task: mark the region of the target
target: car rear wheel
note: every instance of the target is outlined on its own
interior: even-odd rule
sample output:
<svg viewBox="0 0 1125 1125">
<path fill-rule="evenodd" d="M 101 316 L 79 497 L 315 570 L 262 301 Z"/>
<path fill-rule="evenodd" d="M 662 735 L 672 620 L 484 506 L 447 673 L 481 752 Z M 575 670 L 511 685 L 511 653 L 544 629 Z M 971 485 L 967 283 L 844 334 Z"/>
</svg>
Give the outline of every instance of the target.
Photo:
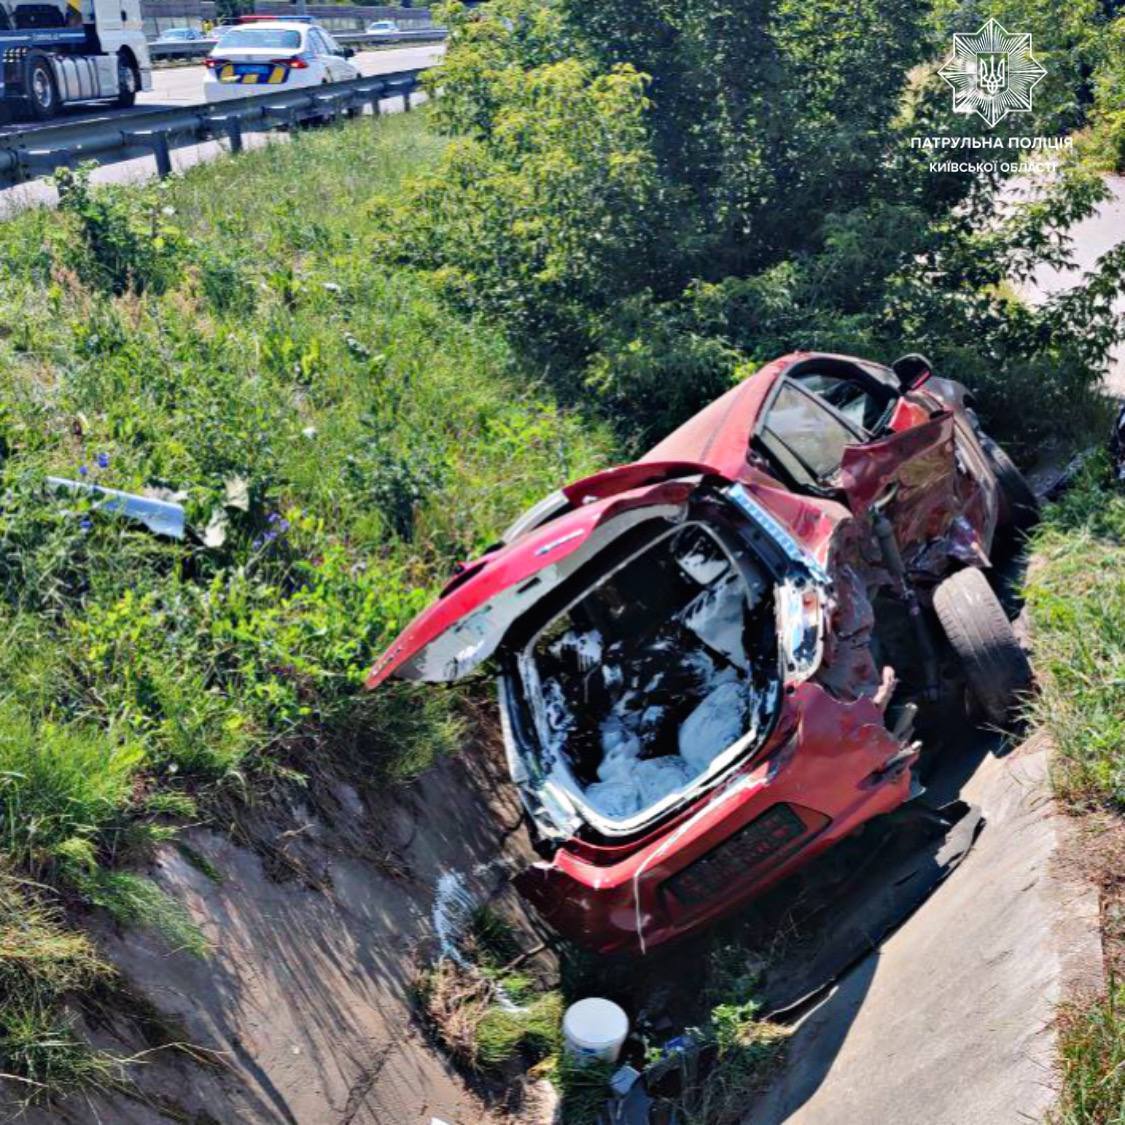
<svg viewBox="0 0 1125 1125">
<path fill-rule="evenodd" d="M 940 583 L 934 591 L 933 606 L 942 628 L 962 666 L 971 692 L 988 720 L 997 725 L 1002 725 L 1020 699 L 1030 688 L 1032 680 L 1031 668 L 997 597 L 982 572 L 974 568 L 967 568 L 953 574 Z"/>
<path fill-rule="evenodd" d="M 1026 479 L 1005 451 L 994 440 L 982 434 L 982 446 L 999 483 L 1007 511 L 1002 522 L 1007 530 L 1014 532 L 1026 532 L 1038 522 L 1040 512 L 1038 499 Z"/>
</svg>

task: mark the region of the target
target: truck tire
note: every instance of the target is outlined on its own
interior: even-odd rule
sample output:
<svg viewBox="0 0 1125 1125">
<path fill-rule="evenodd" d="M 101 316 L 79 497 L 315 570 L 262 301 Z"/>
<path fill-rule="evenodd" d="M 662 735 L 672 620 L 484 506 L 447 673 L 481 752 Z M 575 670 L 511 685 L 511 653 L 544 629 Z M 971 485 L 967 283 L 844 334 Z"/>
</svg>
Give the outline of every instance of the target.
<svg viewBox="0 0 1125 1125">
<path fill-rule="evenodd" d="M 139 74 L 134 64 L 124 55 L 119 55 L 117 62 L 118 90 L 116 105 L 122 108 L 128 108 L 134 106 L 140 85 Z"/>
<path fill-rule="evenodd" d="M 59 110 L 59 97 L 50 62 L 46 56 L 33 52 L 26 57 L 24 75 L 24 88 L 29 114 L 33 120 L 42 121 L 52 119 Z"/>
<path fill-rule="evenodd" d="M 962 666 L 971 692 L 989 722 L 998 726 L 1003 724 L 1019 700 L 1031 688 L 1032 678 L 1031 668 L 997 597 L 982 572 L 974 568 L 967 568 L 950 575 L 935 588 L 933 599 L 934 609 L 943 630 Z"/>
<path fill-rule="evenodd" d="M 1040 511 L 1038 499 L 1026 479 L 1005 451 L 994 440 L 982 434 L 982 446 L 999 483 L 1007 511 L 1003 523 L 1006 531 L 1019 533 L 1026 532 L 1038 522 Z"/>
</svg>

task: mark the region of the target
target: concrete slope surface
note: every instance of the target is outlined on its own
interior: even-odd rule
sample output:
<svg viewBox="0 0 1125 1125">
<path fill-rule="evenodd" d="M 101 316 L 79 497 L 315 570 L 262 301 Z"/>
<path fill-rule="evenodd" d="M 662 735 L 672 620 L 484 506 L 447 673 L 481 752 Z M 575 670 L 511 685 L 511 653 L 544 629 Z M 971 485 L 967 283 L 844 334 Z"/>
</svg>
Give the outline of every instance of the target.
<svg viewBox="0 0 1125 1125">
<path fill-rule="evenodd" d="M 191 1054 L 172 1048 L 148 1052 L 134 1073 L 137 1097 L 77 1097 L 19 1118 L 26 1125 L 166 1125 L 170 1121 L 250 1125 L 429 1125 L 433 1117 L 453 1125 L 487 1125 L 496 1120 L 431 1046 L 415 1020 L 410 993 L 416 951 L 434 936 L 435 887 L 450 872 L 473 897 L 482 898 L 505 881 L 501 850 L 519 846 L 518 811 L 490 758 L 475 747 L 464 758 L 444 762 L 408 790 L 381 799 L 336 781 L 321 787 L 315 803 L 273 809 L 250 829 L 256 845 L 249 848 L 211 830 L 195 829 L 184 834 L 192 849 L 214 866 L 212 878 L 175 848 L 162 849 L 152 874 L 162 887 L 186 905 L 215 950 L 206 960 L 173 950 L 151 933 L 102 927 L 98 945 L 165 1024 L 162 1035 L 190 1044 Z M 118 1017 L 86 1029 L 96 1043 L 124 1056 L 147 1050 L 134 1021 Z M 0 1121 L 12 1120 L 12 1106 L 0 1100 Z"/>
<path fill-rule="evenodd" d="M 795 1033 L 785 1069 L 744 1120 L 755 1124 L 834 1125 L 843 1120 L 878 1123 L 910 1121 L 934 1125 L 997 1125 L 1041 1121 L 1054 1099 L 1054 1010 L 1069 982 L 1085 979 L 1100 963 L 1097 897 L 1084 883 L 1069 878 L 1056 860 L 1069 825 L 1053 803 L 1047 787 L 1047 747 L 1035 740 L 1008 757 L 995 757 L 981 739 L 966 730 L 964 750 L 947 749 L 950 758 L 930 796 L 953 790 L 985 811 L 989 823 L 960 868 L 913 917 L 841 981 L 832 996 L 805 1018 Z"/>
</svg>

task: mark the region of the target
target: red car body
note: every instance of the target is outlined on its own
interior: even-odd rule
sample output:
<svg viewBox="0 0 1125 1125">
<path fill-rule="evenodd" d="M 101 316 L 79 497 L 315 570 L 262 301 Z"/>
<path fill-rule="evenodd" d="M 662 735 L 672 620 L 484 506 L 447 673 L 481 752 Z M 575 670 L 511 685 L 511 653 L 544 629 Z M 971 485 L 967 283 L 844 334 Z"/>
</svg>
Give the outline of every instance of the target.
<svg viewBox="0 0 1125 1125">
<path fill-rule="evenodd" d="M 920 368 L 903 385 L 891 369 L 861 359 L 797 352 L 772 362 L 713 402 L 637 461 L 568 485 L 521 518 L 498 546 L 462 569 L 377 662 L 367 683 L 374 689 L 390 675 L 429 681 L 455 680 L 490 656 L 501 660 L 501 699 L 509 758 L 541 859 L 516 877 L 519 889 L 559 933 L 599 952 L 644 952 L 719 919 L 774 885 L 874 817 L 910 799 L 918 744 L 889 717 L 926 687 L 908 666 L 891 682 L 876 606 L 904 594 L 874 529 L 880 517 L 889 522 L 909 585 L 921 595 L 911 612 L 926 615 L 927 592 L 950 570 L 986 566 L 1006 501 L 964 388 Z M 757 686 L 733 689 L 754 694 L 750 731 L 711 760 L 704 773 L 640 811 L 614 819 L 583 800 L 595 788 L 574 782 L 574 763 L 550 748 L 558 731 L 537 714 L 536 677 L 528 669 L 527 621 L 561 605 L 582 608 L 589 593 L 621 595 L 597 584 L 611 568 L 637 566 L 682 526 L 726 545 L 717 565 L 750 566 L 773 580 L 772 593 L 759 593 L 764 671 L 739 651 Z M 750 633 L 750 598 L 736 581 L 744 639 Z M 620 546 L 631 535 L 650 545 L 620 563 Z M 579 669 L 587 679 L 610 664 L 604 653 Z M 568 710 L 560 722 L 570 738 L 578 720 Z"/>
</svg>

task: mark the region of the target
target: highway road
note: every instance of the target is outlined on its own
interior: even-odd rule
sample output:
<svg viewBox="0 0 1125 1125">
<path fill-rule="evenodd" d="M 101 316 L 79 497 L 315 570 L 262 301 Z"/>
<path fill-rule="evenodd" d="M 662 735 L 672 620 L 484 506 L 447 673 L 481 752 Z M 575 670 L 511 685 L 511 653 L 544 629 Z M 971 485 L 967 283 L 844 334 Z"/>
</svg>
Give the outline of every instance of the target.
<svg viewBox="0 0 1125 1125">
<path fill-rule="evenodd" d="M 147 106 L 184 105 L 197 104 L 203 101 L 203 80 L 205 68 L 200 65 L 174 67 L 163 67 L 154 70 L 154 90 L 139 95 L 138 104 Z M 439 43 L 361 52 L 352 59 L 364 77 L 434 65 L 444 52 L 444 45 Z"/>
<path fill-rule="evenodd" d="M 125 110 L 108 106 L 88 106 L 74 107 L 63 112 L 57 120 L 69 122 L 84 120 L 123 119 L 130 114 L 155 107 L 196 105 L 204 101 L 203 84 L 205 69 L 202 65 L 159 67 L 154 70 L 153 90 L 139 94 L 136 110 Z M 372 76 L 434 65 L 444 53 L 444 44 L 438 43 L 359 52 L 353 59 L 363 76 Z M 0 127 L 0 136 L 16 134 L 29 125 L 25 122 Z M 261 93 L 266 94 L 274 91 L 264 87 Z M 252 88 L 247 88 L 247 93 L 253 93 Z"/>
</svg>

